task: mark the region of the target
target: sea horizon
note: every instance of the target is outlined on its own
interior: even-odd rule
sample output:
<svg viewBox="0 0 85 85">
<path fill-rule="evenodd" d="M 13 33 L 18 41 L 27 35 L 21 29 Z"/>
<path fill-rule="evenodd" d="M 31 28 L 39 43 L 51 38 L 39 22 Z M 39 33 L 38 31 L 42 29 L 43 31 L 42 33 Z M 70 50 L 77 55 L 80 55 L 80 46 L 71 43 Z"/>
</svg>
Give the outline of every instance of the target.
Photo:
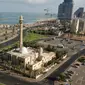
<svg viewBox="0 0 85 85">
<path fill-rule="evenodd" d="M 24 18 L 24 23 L 30 23 L 28 24 L 33 23 L 34 23 L 39 20 L 47 19 L 52 18 L 56 18 L 58 17 L 54 16 L 53 17 L 49 15 L 45 15 L 45 13 L 40 13 L 34 12 L 30 13 L 32 12 L 0 12 L 0 24 L 18 24 L 19 22 L 19 18 L 21 14 Z"/>
</svg>

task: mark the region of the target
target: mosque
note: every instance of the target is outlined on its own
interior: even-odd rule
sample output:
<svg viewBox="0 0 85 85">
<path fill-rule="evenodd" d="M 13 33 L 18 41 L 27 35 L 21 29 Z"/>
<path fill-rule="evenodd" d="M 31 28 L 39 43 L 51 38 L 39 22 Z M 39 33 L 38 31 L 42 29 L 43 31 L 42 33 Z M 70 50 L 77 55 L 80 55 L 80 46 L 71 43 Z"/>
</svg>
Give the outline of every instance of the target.
<svg viewBox="0 0 85 85">
<path fill-rule="evenodd" d="M 34 48 L 28 47 L 24 47 L 23 44 L 23 16 L 20 16 L 19 22 L 20 26 L 19 24 L 20 28 L 20 42 L 19 46 L 20 44 L 19 48 L 11 50 L 12 51 L 7 52 L 8 56 L 8 58 L 7 56 L 8 60 L 9 60 L 13 63 L 11 64 L 18 65 L 22 65 L 24 69 L 25 68 L 26 68 L 30 69 L 30 73 L 29 73 L 31 77 L 34 77 L 35 75 L 35 70 L 37 70 L 41 69 L 44 64 L 50 61 L 57 56 L 55 54 L 54 52 L 45 52 L 44 53 L 43 48 L 40 47 L 39 49 L 35 50 Z"/>
</svg>

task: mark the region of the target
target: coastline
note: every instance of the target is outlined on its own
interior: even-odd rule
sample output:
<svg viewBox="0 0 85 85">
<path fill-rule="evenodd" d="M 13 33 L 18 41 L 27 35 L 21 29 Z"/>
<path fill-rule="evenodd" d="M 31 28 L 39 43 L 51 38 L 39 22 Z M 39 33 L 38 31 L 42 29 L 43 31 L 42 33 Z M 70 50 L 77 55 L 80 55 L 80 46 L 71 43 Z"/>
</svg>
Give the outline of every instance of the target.
<svg viewBox="0 0 85 85">
<path fill-rule="evenodd" d="M 18 23 L 18 19 L 20 15 L 24 16 L 24 23 L 30 23 L 28 24 L 33 23 L 34 23 L 39 20 L 43 19 L 47 19 L 52 17 L 49 15 L 48 16 L 43 13 L 35 13 L 25 12 L 27 13 L 23 12 L 0 12 L 0 24 L 11 24 L 9 25 L 17 24 Z M 54 16 L 53 16 L 53 17 L 57 18 Z"/>
</svg>

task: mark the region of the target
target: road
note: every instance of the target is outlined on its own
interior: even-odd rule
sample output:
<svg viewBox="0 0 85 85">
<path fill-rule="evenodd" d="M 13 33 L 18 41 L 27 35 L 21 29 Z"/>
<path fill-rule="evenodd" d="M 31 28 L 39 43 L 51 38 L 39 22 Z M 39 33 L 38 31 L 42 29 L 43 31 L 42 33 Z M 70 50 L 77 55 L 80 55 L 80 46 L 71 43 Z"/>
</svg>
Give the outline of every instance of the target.
<svg viewBox="0 0 85 85">
<path fill-rule="evenodd" d="M 0 48 L 2 48 L 12 44 L 18 41 L 19 41 L 19 36 L 20 36 L 18 31 L 18 35 L 17 33 L 14 37 L 12 37 L 9 39 L 2 42 L 0 42 Z M 25 35 L 25 31 L 28 29 L 24 28 L 23 33 L 24 37 Z"/>
<path fill-rule="evenodd" d="M 6 85 L 15 85 L 16 83 L 20 83 L 20 85 L 29 85 L 30 84 L 30 85 L 53 85 L 53 81 L 50 80 L 46 80 L 45 79 L 43 81 L 40 82 L 37 82 L 37 83 L 26 82 L 19 79 L 14 78 L 6 74 L 3 74 L 0 72 L 0 75 L 1 77 L 0 77 L 0 81 L 1 83 L 5 83 Z M 49 77 L 47 78 L 51 79 L 57 77 L 60 73 L 64 72 L 77 58 L 80 57 L 82 54 L 85 54 L 85 49 L 80 51 L 79 53 L 73 55 L 73 56 L 60 67 L 50 75 L 49 75 Z M 12 81 L 10 82 L 10 81 Z M 1 75 L 2 75 L 2 76 Z M 11 83 L 12 82 L 12 83 Z"/>
<path fill-rule="evenodd" d="M 82 55 L 85 54 L 85 49 L 84 49 L 80 51 L 76 54 L 75 54 L 66 62 L 53 73 L 47 78 L 51 79 L 55 79 L 58 75 L 59 77 L 59 74 L 65 71 L 74 61 Z"/>
<path fill-rule="evenodd" d="M 20 83 L 17 85 L 53 85 L 53 82 L 48 80 L 44 80 L 40 82 L 35 83 L 34 81 L 34 83 L 22 81 L 22 80 L 15 78 L 7 74 L 4 74 L 0 72 L 0 82 L 5 84 L 8 85 L 16 85 L 16 83 Z"/>
<path fill-rule="evenodd" d="M 72 82 L 72 85 L 85 85 L 85 66 L 83 65 L 81 65 L 77 68 L 70 67 L 69 69 L 74 72 L 76 73 L 74 75 L 73 73 L 71 80 L 72 80 L 71 84 Z"/>
<path fill-rule="evenodd" d="M 4 43 L 0 43 L 0 48 L 2 48 L 15 43 L 15 42 L 19 41 L 19 34 L 18 36 L 11 38 L 8 40 L 2 42 Z M 39 39 L 32 42 L 37 42 L 41 40 L 48 39 L 50 37 L 48 36 L 47 38 Z M 24 34 L 24 36 L 25 36 L 25 35 Z M 53 36 L 52 35 L 52 37 L 53 37 Z"/>
</svg>

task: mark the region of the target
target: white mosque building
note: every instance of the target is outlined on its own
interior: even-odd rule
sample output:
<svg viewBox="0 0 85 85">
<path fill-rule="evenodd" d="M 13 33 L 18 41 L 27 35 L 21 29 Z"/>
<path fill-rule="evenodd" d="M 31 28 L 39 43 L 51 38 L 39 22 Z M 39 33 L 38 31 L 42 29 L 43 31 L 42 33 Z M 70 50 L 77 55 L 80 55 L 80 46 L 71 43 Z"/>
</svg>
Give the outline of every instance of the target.
<svg viewBox="0 0 85 85">
<path fill-rule="evenodd" d="M 54 58 L 56 57 L 54 52 L 43 52 L 43 48 L 41 48 L 37 50 L 34 49 L 30 47 L 27 47 L 27 48 L 23 46 L 23 16 L 20 16 L 20 21 L 19 19 L 20 27 L 20 47 L 16 49 L 10 50 L 12 51 L 7 52 L 8 56 L 8 59 L 13 63 L 11 64 L 18 65 L 23 65 L 23 68 L 27 68 L 31 70 L 32 73 L 29 74 L 32 76 L 36 75 L 32 72 L 41 68 L 42 68 L 42 65 L 50 61 Z"/>
</svg>

